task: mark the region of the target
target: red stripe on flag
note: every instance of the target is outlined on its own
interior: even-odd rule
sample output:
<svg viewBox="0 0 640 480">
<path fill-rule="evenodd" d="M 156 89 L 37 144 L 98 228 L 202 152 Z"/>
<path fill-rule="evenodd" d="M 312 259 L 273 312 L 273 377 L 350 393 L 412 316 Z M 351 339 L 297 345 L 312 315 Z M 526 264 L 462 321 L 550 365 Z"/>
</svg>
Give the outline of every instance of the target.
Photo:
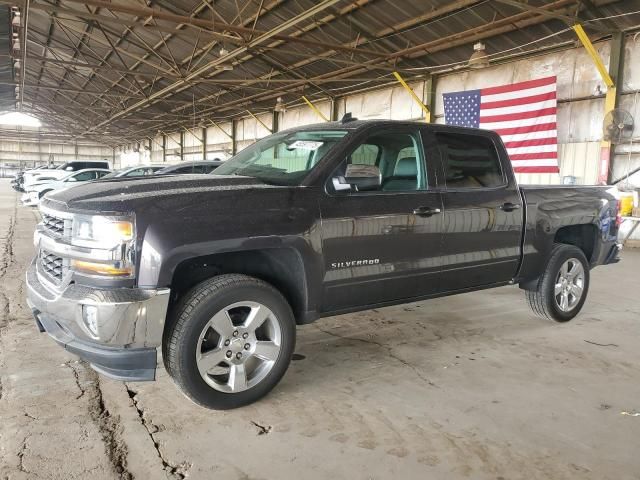
<svg viewBox="0 0 640 480">
<path fill-rule="evenodd" d="M 521 97 L 505 100 L 489 102 L 481 102 L 480 106 L 481 110 L 486 109 L 506 107 L 517 106 L 540 102 L 556 99 L 556 91 L 525 97 Z"/>
<path fill-rule="evenodd" d="M 533 166 L 531 167 L 514 167 L 514 172 L 517 173 L 559 173 L 559 168 L 552 166 Z"/>
<path fill-rule="evenodd" d="M 528 133 L 532 132 L 556 130 L 557 126 L 556 121 L 552 123 L 543 123 L 529 126 L 525 126 L 512 128 L 494 129 L 494 131 L 500 135 L 508 135 Z"/>
<path fill-rule="evenodd" d="M 509 142 L 504 143 L 507 149 L 512 148 L 527 147 L 532 146 L 551 145 L 555 145 L 557 142 L 557 137 L 552 137 L 548 138 L 544 138 L 525 140 Z"/>
<path fill-rule="evenodd" d="M 508 156 L 512 161 L 519 160 L 523 160 L 546 159 L 557 159 L 557 152 L 540 152 L 536 153 L 514 154 Z"/>
<path fill-rule="evenodd" d="M 526 112 L 522 112 L 511 114 L 498 115 L 490 116 L 480 116 L 480 123 L 486 123 L 505 122 L 539 117 L 540 116 L 552 115 L 556 115 L 557 109 L 556 107 L 552 107 L 539 110 Z"/>
<path fill-rule="evenodd" d="M 481 89 L 481 95 L 490 95 L 515 91 L 525 89 L 538 87 L 547 85 L 552 84 L 556 82 L 556 77 L 552 76 L 539 79 L 521 82 L 509 85 L 505 85 L 496 87 L 492 87 Z"/>
</svg>

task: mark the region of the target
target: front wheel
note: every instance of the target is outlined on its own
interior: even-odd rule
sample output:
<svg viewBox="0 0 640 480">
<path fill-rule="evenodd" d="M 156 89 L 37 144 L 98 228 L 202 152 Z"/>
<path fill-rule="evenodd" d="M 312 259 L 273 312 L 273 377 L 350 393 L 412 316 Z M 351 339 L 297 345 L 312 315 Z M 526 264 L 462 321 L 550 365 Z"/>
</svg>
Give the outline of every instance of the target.
<svg viewBox="0 0 640 480">
<path fill-rule="evenodd" d="M 262 281 L 245 275 L 233 274 L 217 276 L 201 283 L 188 292 L 176 309 L 175 321 L 165 335 L 165 362 L 167 370 L 184 393 L 196 403 L 208 408 L 219 409 L 235 408 L 249 404 L 266 395 L 279 381 L 286 371 L 295 347 L 295 321 L 290 307 L 282 295 L 270 285 Z"/>
<path fill-rule="evenodd" d="M 526 292 L 527 300 L 533 312 L 542 317 L 560 322 L 567 322 L 576 316 L 582 308 L 586 299 L 589 285 L 589 264 L 582 250 L 572 245 L 556 244 L 553 248 L 544 273 L 539 279 L 536 290 Z"/>
</svg>

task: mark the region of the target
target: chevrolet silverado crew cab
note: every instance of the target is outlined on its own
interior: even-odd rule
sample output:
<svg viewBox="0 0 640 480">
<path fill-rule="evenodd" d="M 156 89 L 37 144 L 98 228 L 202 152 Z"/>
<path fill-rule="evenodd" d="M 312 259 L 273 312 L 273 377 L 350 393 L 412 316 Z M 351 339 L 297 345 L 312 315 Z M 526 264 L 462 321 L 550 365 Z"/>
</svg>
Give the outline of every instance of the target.
<svg viewBox="0 0 640 480">
<path fill-rule="evenodd" d="M 493 132 L 434 124 L 346 120 L 296 128 L 265 137 L 231 158 L 209 175 L 170 175 L 102 180 L 45 196 L 41 205 L 42 220 L 34 236 L 37 254 L 27 273 L 28 301 L 40 328 L 61 345 L 90 363 L 96 371 L 120 380 L 154 380 L 160 352 L 167 371 L 187 397 L 208 408 L 225 409 L 249 404 L 267 394 L 285 374 L 294 350 L 297 325 L 309 323 L 320 317 L 513 284 L 521 286 L 535 314 L 560 322 L 571 320 L 584 306 L 592 267 L 618 261 L 617 202 L 601 187 L 518 187 L 501 138 Z"/>
</svg>

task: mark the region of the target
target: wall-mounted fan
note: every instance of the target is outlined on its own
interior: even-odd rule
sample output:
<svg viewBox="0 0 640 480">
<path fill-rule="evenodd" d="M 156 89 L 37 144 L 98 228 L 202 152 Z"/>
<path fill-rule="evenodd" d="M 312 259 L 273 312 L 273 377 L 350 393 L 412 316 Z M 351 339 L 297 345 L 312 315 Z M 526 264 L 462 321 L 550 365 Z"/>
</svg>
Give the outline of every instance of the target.
<svg viewBox="0 0 640 480">
<path fill-rule="evenodd" d="M 604 140 L 615 144 L 624 142 L 632 138 L 634 127 L 634 121 L 632 116 L 627 110 L 617 108 L 608 112 L 605 116 L 603 123 L 603 136 Z"/>
</svg>

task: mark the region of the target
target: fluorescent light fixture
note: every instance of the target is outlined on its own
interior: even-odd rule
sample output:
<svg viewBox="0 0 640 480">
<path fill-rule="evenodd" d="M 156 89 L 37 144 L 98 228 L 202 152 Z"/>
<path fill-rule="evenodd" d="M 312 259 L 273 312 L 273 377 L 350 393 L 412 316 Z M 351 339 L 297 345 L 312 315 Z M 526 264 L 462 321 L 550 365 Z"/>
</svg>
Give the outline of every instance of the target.
<svg viewBox="0 0 640 480">
<path fill-rule="evenodd" d="M 38 119 L 32 116 L 19 112 L 8 112 L 6 113 L 0 114 L 0 124 L 3 125 L 21 126 L 34 127 L 40 127 L 41 123 Z"/>
</svg>

